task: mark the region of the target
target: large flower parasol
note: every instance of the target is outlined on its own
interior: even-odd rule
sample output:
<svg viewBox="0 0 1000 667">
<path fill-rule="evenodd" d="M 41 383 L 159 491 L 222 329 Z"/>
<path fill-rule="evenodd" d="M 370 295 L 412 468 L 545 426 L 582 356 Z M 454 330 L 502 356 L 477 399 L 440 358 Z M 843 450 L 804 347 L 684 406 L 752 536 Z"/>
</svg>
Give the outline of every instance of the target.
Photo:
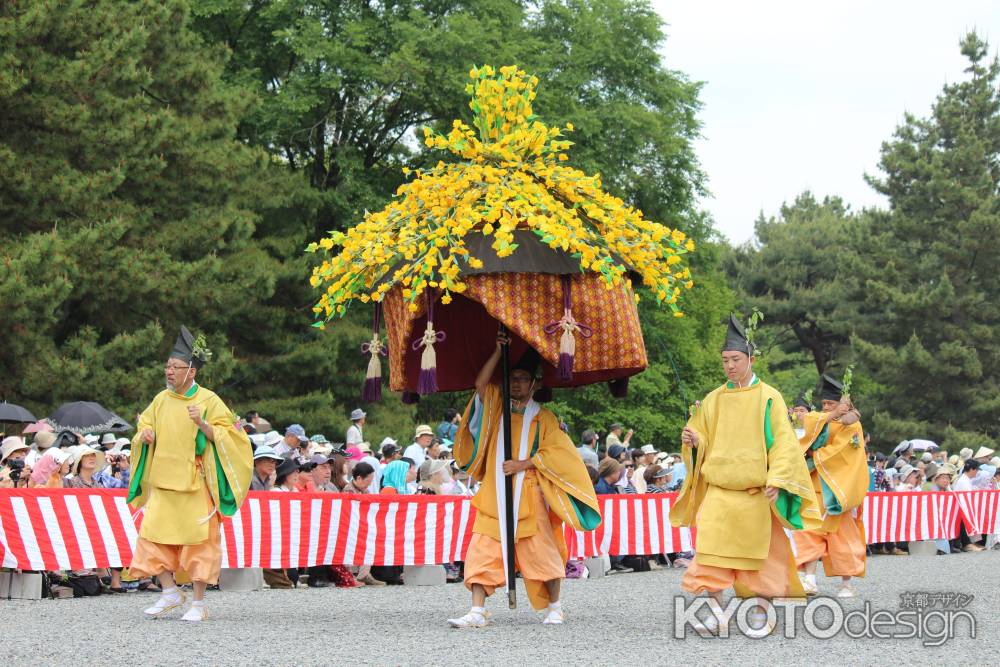
<svg viewBox="0 0 1000 667">
<path fill-rule="evenodd" d="M 600 175 L 588 175 L 566 164 L 572 142 L 563 138 L 574 126 L 548 127 L 535 116 L 532 106 L 538 79 L 511 65 L 496 71 L 486 66 L 469 72 L 473 128 L 456 119 L 447 135 L 424 128 L 425 145 L 449 154 L 430 169 L 402 170 L 411 180 L 399 187 L 392 202 L 346 232 L 334 232 L 307 249 L 324 255 L 310 281 L 323 292 L 314 308 L 319 327 L 344 314 L 355 301 L 375 302 L 373 335 L 361 349 L 370 356 L 363 398 L 377 401 L 381 386 L 381 357 L 388 353 L 379 333 L 381 317 L 387 322 L 390 386 L 408 396 L 472 388 L 479 369 L 493 351 L 498 327 L 513 333 L 511 347 L 502 346 L 504 458 L 511 459 L 509 358 L 531 346 L 543 357 L 544 386 L 572 386 L 609 380 L 615 395 L 623 395 L 629 377 L 644 370 L 647 363 L 633 288 L 637 281 L 680 317 L 679 296 L 694 284 L 682 258 L 695 244 L 680 231 L 644 218 L 642 212 L 603 190 Z M 501 535 L 511 607 L 515 606 L 512 477 L 505 476 L 505 514 Z"/>
<path fill-rule="evenodd" d="M 545 386 L 569 386 L 625 378 L 646 368 L 646 361 L 633 290 L 637 281 L 680 317 L 679 296 L 693 284 L 683 256 L 695 247 L 682 231 L 645 219 L 642 212 L 603 190 L 600 175 L 588 175 L 566 164 L 571 143 L 564 137 L 574 126 L 548 127 L 532 112 L 538 79 L 511 65 L 494 71 L 493 67 L 472 68 L 468 87 L 474 128 L 456 119 L 447 135 L 424 128 L 425 145 L 450 154 L 429 170 L 402 170 L 413 180 L 400 186 L 393 201 L 346 232 L 335 232 L 307 249 L 325 256 L 310 279 L 323 292 L 314 309 L 320 326 L 344 314 L 355 300 L 383 305 L 389 336 L 391 388 L 418 393 L 471 388 L 478 367 L 491 351 L 497 322 L 507 325 L 516 335 L 514 347 L 533 346 L 547 362 Z M 370 358 L 366 398 L 376 399 L 384 347 L 377 331 L 383 308 L 376 309 L 374 339 L 364 347 Z M 448 349 L 439 364 L 433 345 Z M 442 345 L 442 329 L 453 336 Z"/>
</svg>

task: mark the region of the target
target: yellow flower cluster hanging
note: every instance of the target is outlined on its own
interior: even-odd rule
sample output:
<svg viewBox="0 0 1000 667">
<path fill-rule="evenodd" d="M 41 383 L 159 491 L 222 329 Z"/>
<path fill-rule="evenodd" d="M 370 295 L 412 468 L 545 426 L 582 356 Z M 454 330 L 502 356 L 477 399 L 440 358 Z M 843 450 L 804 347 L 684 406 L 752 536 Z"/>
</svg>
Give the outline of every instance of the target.
<svg viewBox="0 0 1000 667">
<path fill-rule="evenodd" d="M 563 138 L 574 126 L 547 127 L 531 111 L 538 79 L 511 65 L 497 71 L 488 65 L 468 72 L 472 82 L 466 88 L 474 118 L 474 128 L 456 119 L 446 136 L 424 127 L 424 141 L 428 148 L 449 151 L 455 158 L 426 170 L 402 170 L 413 179 L 399 187 L 392 202 L 345 233 L 335 232 L 308 247 L 307 251 L 324 253 L 324 261 L 313 270 L 311 285 L 324 291 L 313 311 L 324 321 L 343 314 L 352 301 L 381 301 L 393 285 L 402 284 L 404 297 L 416 311 L 416 301 L 428 288 L 440 291 L 443 304 L 467 289 L 462 277 L 464 267 L 481 268 L 482 262 L 467 251 L 464 240 L 471 234 L 488 235 L 499 258 L 516 252 L 513 233 L 516 229 L 531 230 L 548 246 L 577 258 L 581 270 L 601 273 L 608 288 L 631 283 L 626 274 L 630 269 L 640 275 L 659 303 L 665 303 L 679 316 L 678 296 L 694 284 L 681 256 L 694 250 L 694 243 L 682 232 L 645 219 L 641 212 L 602 190 L 600 175 L 588 175 L 565 164 L 571 142 Z"/>
</svg>

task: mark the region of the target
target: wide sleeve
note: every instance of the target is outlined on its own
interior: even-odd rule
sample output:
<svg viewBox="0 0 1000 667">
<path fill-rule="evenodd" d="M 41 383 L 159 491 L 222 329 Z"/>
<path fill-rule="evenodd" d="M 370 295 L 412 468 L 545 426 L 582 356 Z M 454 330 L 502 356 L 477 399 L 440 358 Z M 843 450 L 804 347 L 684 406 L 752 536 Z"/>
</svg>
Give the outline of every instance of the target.
<svg viewBox="0 0 1000 667">
<path fill-rule="evenodd" d="M 478 481 L 482 481 L 487 463 L 489 449 L 496 440 L 499 421 L 496 417 L 500 412 L 502 399 L 499 388 L 492 383 L 486 386 L 484 399 L 480 399 L 477 393 L 473 395 L 464 412 L 460 427 L 456 433 L 453 445 L 453 454 L 456 464 Z"/>
<path fill-rule="evenodd" d="M 681 453 L 684 465 L 687 472 L 678 496 L 670 511 L 671 524 L 676 527 L 693 525 L 699 507 L 705 492 L 705 486 L 701 476 L 701 465 L 705 457 L 705 453 L 710 445 L 707 413 L 715 408 L 715 393 L 706 397 L 685 425 L 698 435 L 698 448 L 682 443 Z"/>
<path fill-rule="evenodd" d="M 602 522 L 594 487 L 584 464 L 571 440 L 559 427 L 557 418 L 546 410 L 539 414 L 535 431 L 537 448 L 533 444 L 530 459 L 535 468 L 541 490 L 549 506 L 563 521 L 572 525 L 574 529 L 586 531 L 594 529 Z"/>
<path fill-rule="evenodd" d="M 130 468 L 130 480 L 126 502 L 136 507 L 142 507 L 148 499 L 148 488 L 144 484 L 149 472 L 150 464 L 155 446 L 155 442 L 151 445 L 143 442 L 141 436 L 146 427 L 152 429 L 155 421 L 155 407 L 158 401 L 155 399 L 139 416 L 136 427 L 136 433 L 133 437 L 131 445 Z"/>
<path fill-rule="evenodd" d="M 205 474 L 209 489 L 218 512 L 226 516 L 232 516 L 239 509 L 249 490 L 253 471 L 252 448 L 247 434 L 236 425 L 235 416 L 216 395 L 205 402 L 205 420 L 211 426 L 213 437 L 211 441 L 206 443 L 203 464 L 215 474 Z"/>
<path fill-rule="evenodd" d="M 765 421 L 764 428 L 768 462 L 767 486 L 779 489 L 779 494 L 773 505 L 774 513 L 786 528 L 797 530 L 817 528 L 821 522 L 821 515 L 816 505 L 815 494 L 808 469 L 801 454 L 799 441 L 787 417 L 787 408 L 781 396 L 776 394 L 768 399 L 764 417 Z"/>
<path fill-rule="evenodd" d="M 813 451 L 813 460 L 822 480 L 836 499 L 842 511 L 850 511 L 862 503 L 868 488 L 868 472 L 867 457 L 864 445 L 864 434 L 862 425 L 858 422 L 848 425 L 831 425 L 829 441 L 823 447 Z"/>
<path fill-rule="evenodd" d="M 799 447 L 799 451 L 804 454 L 811 450 L 815 450 L 825 446 L 829 437 L 829 427 L 827 422 L 825 413 L 817 412 L 810 412 L 803 419 L 804 435 L 798 439 Z"/>
</svg>

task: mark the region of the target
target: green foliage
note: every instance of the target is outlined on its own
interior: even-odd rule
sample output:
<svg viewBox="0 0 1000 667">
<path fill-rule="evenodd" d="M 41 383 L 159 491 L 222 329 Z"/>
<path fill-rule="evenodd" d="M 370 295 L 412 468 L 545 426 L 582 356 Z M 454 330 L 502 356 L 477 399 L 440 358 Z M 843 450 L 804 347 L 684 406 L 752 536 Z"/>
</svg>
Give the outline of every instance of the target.
<svg viewBox="0 0 1000 667">
<path fill-rule="evenodd" d="M 246 304 L 252 302 L 275 263 L 250 242 L 257 213 L 268 190 L 268 163 L 264 153 L 235 141 L 233 129 L 248 103 L 245 93 L 221 81 L 221 50 L 206 47 L 186 28 L 187 10 L 182 2 L 70 2 L 5 4 L 0 10 L 0 111 L 5 123 L 0 146 L 0 301 L 4 304 L 0 358 L 0 394 L 36 408 L 42 414 L 64 400 L 93 398 L 124 415 L 133 415 L 162 383 L 162 364 L 180 322 L 196 326 L 220 352 L 213 372 L 223 381 L 233 367 L 228 330 Z"/>
<path fill-rule="evenodd" d="M 642 304 L 651 368 L 634 380 L 630 400 L 611 404 L 603 386 L 561 395 L 557 407 L 577 431 L 616 420 L 631 422 L 646 440 L 674 438 L 689 402 L 718 382 L 716 346 L 732 299 L 717 268 L 720 257 L 710 220 L 693 209 L 704 182 L 691 143 L 697 135 L 698 85 L 662 65 L 663 23 L 645 1 L 614 0 L 418 2 L 154 0 L 31 0 L 0 6 L 0 279 L 0 396 L 44 413 L 64 400 L 94 399 L 129 418 L 163 385 L 162 364 L 180 323 L 203 333 L 215 356 L 199 377 L 239 412 L 256 408 L 277 427 L 296 421 L 339 440 L 350 409 L 357 407 L 366 364 L 357 347 L 369 337 L 370 313 L 356 310 L 325 332 L 311 328 L 310 262 L 301 250 L 331 230 L 345 229 L 384 204 L 400 183 L 400 166 L 423 166 L 414 129 L 447 121 L 465 111 L 464 77 L 473 62 L 517 63 L 546 81 L 535 107 L 555 122 L 575 121 L 574 165 L 602 175 L 606 187 L 653 218 L 682 229 L 700 244 L 693 261 L 696 285 L 682 320 Z M 370 410 L 366 431 L 376 443 L 386 434 L 408 442 L 415 421 L 438 422 L 445 407 L 463 407 L 466 395 L 433 397 L 414 409 L 389 396 Z"/>
<path fill-rule="evenodd" d="M 778 217 L 767 219 L 761 216 L 755 224 L 756 241 L 734 249 L 726 256 L 724 263 L 731 285 L 754 308 L 766 313 L 768 321 L 762 328 L 759 343 L 769 354 L 772 347 L 781 347 L 788 364 L 798 363 L 797 351 L 804 350 L 808 353 L 816 374 L 824 373 L 842 357 L 856 322 L 855 308 L 849 288 L 856 283 L 855 239 L 860 238 L 858 219 L 839 198 L 827 198 L 821 203 L 806 191 L 790 205 L 783 205 Z M 777 364 L 772 370 L 783 370 L 784 364 Z"/>
<path fill-rule="evenodd" d="M 962 39 L 961 48 L 969 62 L 964 80 L 944 86 L 927 119 L 908 115 L 891 140 L 883 144 L 880 165 L 883 177 L 869 179 L 872 185 L 890 199 L 891 211 L 884 224 L 871 229 L 878 250 L 887 251 L 876 263 L 885 270 L 868 270 L 863 304 L 871 325 L 856 333 L 854 344 L 864 368 L 884 389 L 878 393 L 875 424 L 892 439 L 920 435 L 944 441 L 949 448 L 986 443 L 998 434 L 996 415 L 1000 407 L 1000 274 L 995 270 L 1000 260 L 1000 60 L 988 57 L 988 45 L 973 32 Z"/>
</svg>

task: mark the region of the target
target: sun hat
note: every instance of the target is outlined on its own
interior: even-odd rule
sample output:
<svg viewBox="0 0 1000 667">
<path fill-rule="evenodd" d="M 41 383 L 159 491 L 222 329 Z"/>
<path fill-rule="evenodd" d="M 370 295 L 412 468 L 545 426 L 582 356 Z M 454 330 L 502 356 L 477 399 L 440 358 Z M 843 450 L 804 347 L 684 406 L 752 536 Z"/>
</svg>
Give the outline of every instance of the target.
<svg viewBox="0 0 1000 667">
<path fill-rule="evenodd" d="M 309 437 L 310 442 L 323 445 L 329 444 L 329 440 L 322 434 L 315 434 Z"/>
<path fill-rule="evenodd" d="M 9 456 L 15 452 L 21 450 L 28 450 L 29 448 L 23 439 L 17 436 L 10 436 L 3 439 L 0 448 L 0 463 L 6 461 Z"/>
<path fill-rule="evenodd" d="M 32 440 L 38 450 L 44 450 L 52 447 L 56 439 L 56 435 L 53 431 L 37 432 Z"/>
<path fill-rule="evenodd" d="M 83 439 L 83 443 L 89 445 L 99 444 L 99 436 L 92 434 L 86 434 Z"/>
<path fill-rule="evenodd" d="M 114 445 L 116 441 L 114 434 L 110 433 L 106 433 L 101 436 L 100 441 L 100 445 Z"/>
<path fill-rule="evenodd" d="M 365 412 L 359 408 L 352 410 L 350 415 L 350 419 L 353 423 L 353 421 L 357 421 L 367 416 Z"/>
<path fill-rule="evenodd" d="M 307 449 L 308 456 L 319 455 L 330 456 L 333 452 L 333 447 L 332 443 L 322 443 L 312 442 Z"/>
<path fill-rule="evenodd" d="M 347 458 L 351 460 L 357 460 L 362 458 L 362 454 L 360 449 L 356 446 L 352 445 L 352 446 L 346 448 L 343 455 Z"/>
<path fill-rule="evenodd" d="M 275 474 L 275 486 L 280 485 L 291 474 L 299 470 L 301 465 L 293 459 L 283 459 L 281 463 L 277 466 Z"/>
<path fill-rule="evenodd" d="M 434 432 L 429 425 L 423 424 L 417 426 L 415 432 L 415 439 L 425 435 L 429 435 L 433 436 Z"/>
<path fill-rule="evenodd" d="M 421 467 L 421 479 L 428 479 L 437 473 L 446 470 L 450 467 L 449 461 L 435 459 L 426 461 Z M 423 467 L 427 466 L 426 475 L 425 477 Z"/>
<path fill-rule="evenodd" d="M 309 464 L 313 467 L 326 464 L 332 462 L 332 459 L 322 454 L 313 454 L 308 460 Z"/>
<path fill-rule="evenodd" d="M 282 442 L 283 440 L 282 436 L 275 430 L 271 430 L 264 434 L 263 445 L 273 447 Z"/>
<path fill-rule="evenodd" d="M 356 445 L 362 454 L 372 455 L 372 451 L 371 444 L 367 442 L 363 442 Z"/>
<path fill-rule="evenodd" d="M 656 454 L 657 450 L 653 444 L 647 444 L 642 446 L 640 450 L 643 455 Z"/>
<path fill-rule="evenodd" d="M 915 472 L 919 472 L 919 470 L 911 465 L 906 464 L 900 470 L 900 476 L 904 483 L 911 474 Z"/>
<path fill-rule="evenodd" d="M 978 459 L 991 457 L 995 452 L 995 450 L 988 448 L 982 445 L 976 452 L 972 458 Z"/>
<path fill-rule="evenodd" d="M 298 438 L 299 442 L 307 442 L 310 440 L 306 437 L 304 428 L 298 424 L 292 424 L 286 428 L 285 436 L 292 435 Z"/>
<path fill-rule="evenodd" d="M 107 464 L 102 450 L 97 449 L 89 445 L 84 444 L 76 447 L 71 460 L 71 474 L 78 476 L 80 465 L 84 457 L 91 455 L 95 455 L 96 464 L 95 473 L 103 469 Z"/>
<path fill-rule="evenodd" d="M 283 461 L 284 459 L 271 447 L 267 445 L 260 445 L 256 450 L 253 457 L 254 461 L 266 458 L 278 461 Z"/>
<path fill-rule="evenodd" d="M 928 477 L 932 480 L 941 475 L 947 475 L 953 479 L 957 475 L 957 471 L 954 466 L 948 463 L 945 463 L 938 468 L 934 475 Z"/>
<path fill-rule="evenodd" d="M 670 475 L 672 471 L 672 468 L 667 466 L 663 466 L 652 476 L 656 479 L 662 478 Z"/>
<path fill-rule="evenodd" d="M 961 448 L 959 455 L 962 460 L 965 460 L 973 457 L 973 450 L 970 448 Z"/>
</svg>

